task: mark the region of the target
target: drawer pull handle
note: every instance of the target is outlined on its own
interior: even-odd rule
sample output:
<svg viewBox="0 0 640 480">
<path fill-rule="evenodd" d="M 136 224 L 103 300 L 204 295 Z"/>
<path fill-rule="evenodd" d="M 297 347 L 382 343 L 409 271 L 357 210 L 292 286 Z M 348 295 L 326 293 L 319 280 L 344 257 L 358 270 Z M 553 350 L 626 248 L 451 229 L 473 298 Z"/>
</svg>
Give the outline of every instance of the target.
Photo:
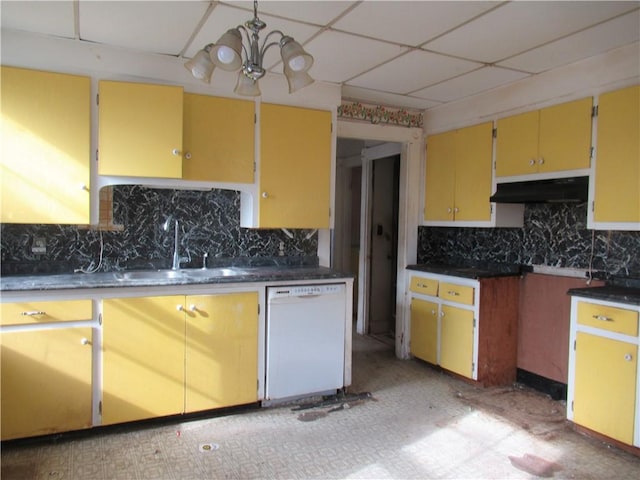
<svg viewBox="0 0 640 480">
<path fill-rule="evenodd" d="M 633 357 L 633 355 L 629 353 L 627 353 L 626 355 L 625 353 L 624 359 L 627 361 L 632 361 Z"/>
<path fill-rule="evenodd" d="M 429 286 L 427 285 L 422 283 L 418 283 L 417 286 L 417 287 L 422 288 L 426 288 Z"/>
<path fill-rule="evenodd" d="M 613 318 L 602 315 L 593 315 L 592 317 L 597 320 L 601 321 L 612 322 L 613 320 Z"/>
<path fill-rule="evenodd" d="M 20 313 L 23 316 L 33 316 L 46 315 L 46 312 L 44 311 L 25 311 Z"/>
<path fill-rule="evenodd" d="M 197 306 L 195 304 L 191 304 L 189 307 L 189 311 L 194 313 L 198 311 Z"/>
<path fill-rule="evenodd" d="M 449 295 L 455 296 L 459 296 L 460 295 L 459 292 L 454 291 L 451 290 L 447 292 Z"/>
<path fill-rule="evenodd" d="M 86 338 L 82 338 L 80 341 L 81 345 L 89 345 L 91 344 L 90 340 Z"/>
</svg>

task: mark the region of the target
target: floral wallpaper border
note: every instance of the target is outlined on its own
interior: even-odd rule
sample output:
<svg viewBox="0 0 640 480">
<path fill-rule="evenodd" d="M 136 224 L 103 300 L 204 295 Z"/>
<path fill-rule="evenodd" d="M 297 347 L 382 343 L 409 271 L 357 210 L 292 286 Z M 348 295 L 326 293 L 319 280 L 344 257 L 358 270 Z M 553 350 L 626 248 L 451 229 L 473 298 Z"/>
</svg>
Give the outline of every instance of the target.
<svg viewBox="0 0 640 480">
<path fill-rule="evenodd" d="M 337 114 L 338 118 L 352 119 L 357 120 L 368 121 L 373 124 L 378 124 L 382 123 L 410 127 L 416 127 L 421 128 L 423 125 L 423 113 L 412 113 L 405 109 L 393 109 L 381 106 L 372 106 L 359 103 L 344 103 L 338 107 Z"/>
</svg>

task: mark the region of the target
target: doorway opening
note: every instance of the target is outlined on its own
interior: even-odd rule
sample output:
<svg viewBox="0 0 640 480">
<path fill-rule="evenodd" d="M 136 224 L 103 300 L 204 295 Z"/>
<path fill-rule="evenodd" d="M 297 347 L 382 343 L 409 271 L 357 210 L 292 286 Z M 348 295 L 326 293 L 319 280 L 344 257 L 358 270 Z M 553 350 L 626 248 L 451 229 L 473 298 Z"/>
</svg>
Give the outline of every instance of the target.
<svg viewBox="0 0 640 480">
<path fill-rule="evenodd" d="M 334 233 L 334 267 L 354 275 L 354 320 L 358 334 L 369 335 L 391 346 L 396 345 L 398 256 L 399 202 L 400 194 L 401 144 L 338 138 L 337 154 L 336 199 L 336 223 Z"/>
</svg>

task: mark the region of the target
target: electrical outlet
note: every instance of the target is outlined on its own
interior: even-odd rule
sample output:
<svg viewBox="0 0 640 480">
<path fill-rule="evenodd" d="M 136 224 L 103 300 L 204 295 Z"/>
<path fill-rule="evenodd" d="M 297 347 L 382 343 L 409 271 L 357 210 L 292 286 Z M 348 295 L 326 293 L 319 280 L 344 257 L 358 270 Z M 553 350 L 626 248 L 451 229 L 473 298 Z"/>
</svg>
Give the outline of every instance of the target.
<svg viewBox="0 0 640 480">
<path fill-rule="evenodd" d="M 45 254 L 47 250 L 47 245 L 46 238 L 44 237 L 34 237 L 33 242 L 31 248 L 32 253 L 37 254 Z"/>
</svg>

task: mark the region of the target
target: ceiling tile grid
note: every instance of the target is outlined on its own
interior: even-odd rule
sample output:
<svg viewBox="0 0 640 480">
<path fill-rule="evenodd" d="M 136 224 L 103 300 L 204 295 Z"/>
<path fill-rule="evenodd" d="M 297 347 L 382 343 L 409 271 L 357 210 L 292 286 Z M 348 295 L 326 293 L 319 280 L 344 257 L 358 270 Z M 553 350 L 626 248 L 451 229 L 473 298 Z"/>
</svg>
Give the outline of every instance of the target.
<svg viewBox="0 0 640 480">
<path fill-rule="evenodd" d="M 426 109 L 472 95 L 627 45 L 636 45 L 640 56 L 640 1 L 400 1 L 382 0 L 264 1 L 258 2 L 258 17 L 268 25 L 261 35 L 262 41 L 270 31 L 279 30 L 299 41 L 315 59 L 310 74 L 317 80 L 341 84 L 344 99 L 408 108 Z M 134 51 L 190 58 L 205 45 L 216 41 L 228 29 L 242 24 L 253 17 L 253 1 L 158 0 L 138 1 L 99 1 L 89 0 L 31 1 L 0 0 L 1 31 L 15 30 L 114 46 Z M 282 66 L 277 48 L 270 48 L 263 65 L 273 73 L 281 73 Z"/>
</svg>

